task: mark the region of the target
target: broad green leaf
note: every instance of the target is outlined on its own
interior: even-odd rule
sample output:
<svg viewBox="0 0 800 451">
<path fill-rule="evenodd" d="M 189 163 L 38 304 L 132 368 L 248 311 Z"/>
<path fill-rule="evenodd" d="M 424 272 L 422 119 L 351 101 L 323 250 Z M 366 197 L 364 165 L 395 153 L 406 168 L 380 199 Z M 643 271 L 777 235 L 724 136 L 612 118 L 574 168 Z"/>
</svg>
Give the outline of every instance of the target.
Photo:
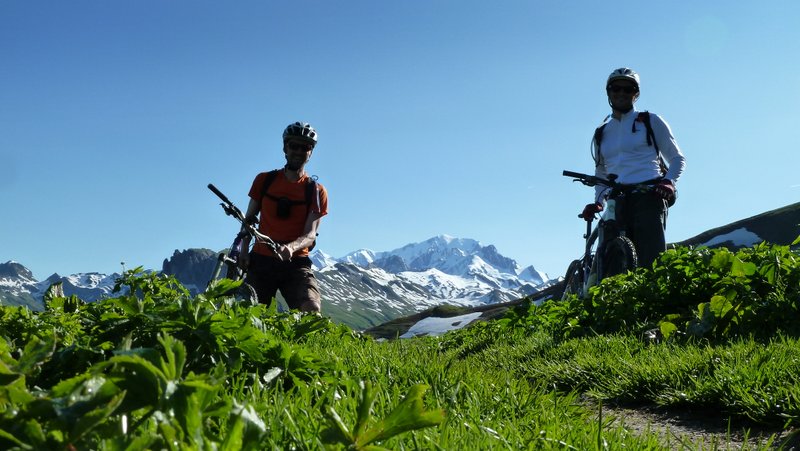
<svg viewBox="0 0 800 451">
<path fill-rule="evenodd" d="M 77 390 L 83 384 L 88 380 L 96 376 L 90 373 L 83 373 L 72 378 L 64 380 L 55 385 L 51 390 L 51 396 L 56 397 L 66 397 Z"/>
<path fill-rule="evenodd" d="M 730 267 L 733 256 L 727 249 L 720 249 L 715 252 L 711 260 L 711 267 L 721 271 L 725 271 Z"/>
<path fill-rule="evenodd" d="M 425 411 L 422 400 L 424 392 L 428 389 L 428 385 L 422 384 L 413 385 L 408 394 L 398 406 L 383 420 L 371 428 L 363 435 L 356 438 L 356 448 L 362 447 L 376 441 L 384 440 L 407 431 L 439 425 L 446 419 L 443 410 Z"/>
<path fill-rule="evenodd" d="M 189 442 L 199 446 L 203 441 L 203 412 L 200 403 L 199 397 L 195 393 L 187 392 L 187 390 L 181 390 L 173 396 L 171 394 L 167 396 L 169 406 L 174 412 L 174 417 L 180 425 L 186 437 L 190 439 Z"/>
<path fill-rule="evenodd" d="M 359 383 L 361 390 L 357 419 L 353 432 L 356 437 L 360 436 L 365 432 L 368 425 L 368 421 L 370 417 L 370 413 L 374 402 L 374 394 L 371 382 L 367 381 L 360 381 Z"/>
<path fill-rule="evenodd" d="M 86 413 L 82 415 L 75 425 L 70 433 L 70 441 L 73 442 L 77 441 L 87 432 L 93 428 L 107 420 L 108 418 L 122 402 L 126 393 L 123 391 L 115 396 L 104 406 Z"/>
<path fill-rule="evenodd" d="M 106 368 L 111 366 L 115 366 L 115 372 L 119 373 L 122 378 L 117 382 L 123 389 L 127 389 L 136 402 L 157 406 L 165 388 L 167 380 L 161 370 L 147 360 L 137 355 L 122 355 L 116 356 L 105 362 L 102 362 L 94 366 L 95 371 L 101 371 Z"/>
<path fill-rule="evenodd" d="M 6 373 L 2 372 L 4 373 L 0 373 L 0 386 L 4 386 L 12 384 L 15 381 L 23 377 L 23 375 L 22 374 L 14 373 Z"/>
<path fill-rule="evenodd" d="M 161 334 L 158 339 L 164 349 L 164 353 L 167 359 L 166 362 L 161 358 L 161 368 L 166 377 L 172 381 L 181 377 L 186 358 L 186 351 L 183 343 L 167 334 Z"/>
<path fill-rule="evenodd" d="M 27 343 L 17 363 L 17 372 L 28 375 L 36 367 L 41 365 L 52 356 L 55 346 L 55 337 L 49 335 L 44 341 L 35 336 Z"/>
<path fill-rule="evenodd" d="M 710 309 L 716 317 L 720 318 L 724 316 L 732 307 L 731 303 L 726 296 L 717 295 L 713 296 L 710 302 Z"/>
<path fill-rule="evenodd" d="M 329 324 L 329 319 L 312 315 L 304 315 L 304 319 L 305 321 L 295 326 L 294 335 L 300 337 L 306 337 L 314 332 L 325 329 Z"/>
<path fill-rule="evenodd" d="M 235 418 L 232 424 L 225 433 L 225 437 L 220 448 L 221 451 L 240 451 L 243 447 L 243 440 L 244 422 L 240 416 Z"/>
<path fill-rule="evenodd" d="M 20 449 L 25 450 L 34 450 L 35 447 L 27 443 L 23 442 L 12 434 L 0 428 L 0 438 L 5 439 L 3 440 L 9 441 L 17 445 Z"/>
<path fill-rule="evenodd" d="M 677 326 L 671 322 L 664 321 L 659 324 L 660 330 L 663 336 L 667 339 L 675 332 L 678 330 Z"/>
<path fill-rule="evenodd" d="M 330 423 L 334 426 L 326 428 L 323 432 L 323 439 L 328 443 L 341 443 L 349 446 L 355 442 L 353 435 L 350 431 L 334 408 L 328 405 L 326 413 Z"/>
<path fill-rule="evenodd" d="M 757 267 L 754 263 L 750 262 L 744 262 L 737 257 L 733 259 L 731 269 L 731 274 L 736 277 L 744 277 L 753 275 L 757 271 Z"/>
<path fill-rule="evenodd" d="M 769 284 L 774 284 L 778 278 L 779 270 L 779 261 L 777 258 L 776 261 L 767 263 L 759 269 L 759 273 L 766 278 Z"/>
<path fill-rule="evenodd" d="M 47 438 L 43 427 L 41 423 L 34 419 L 30 419 L 25 422 L 23 429 L 26 439 L 36 445 L 40 445 L 34 448 L 42 448 L 46 442 Z"/>
<path fill-rule="evenodd" d="M 212 300 L 224 297 L 229 297 L 243 282 L 243 280 L 234 281 L 230 279 L 225 278 L 213 281 L 203 294 L 206 298 Z"/>
<path fill-rule="evenodd" d="M 389 449 L 375 445 L 369 445 L 362 447 L 358 448 L 358 451 L 393 451 Z"/>
</svg>

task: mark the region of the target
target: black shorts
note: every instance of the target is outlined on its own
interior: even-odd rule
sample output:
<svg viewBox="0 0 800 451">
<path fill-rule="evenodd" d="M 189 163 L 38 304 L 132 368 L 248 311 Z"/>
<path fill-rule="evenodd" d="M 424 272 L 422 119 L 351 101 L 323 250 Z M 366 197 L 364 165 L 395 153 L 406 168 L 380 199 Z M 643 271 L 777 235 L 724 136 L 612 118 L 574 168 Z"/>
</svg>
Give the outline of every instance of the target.
<svg viewBox="0 0 800 451">
<path fill-rule="evenodd" d="M 297 309 L 305 311 L 320 311 L 321 299 L 319 288 L 313 273 L 311 260 L 307 257 L 296 257 L 289 261 L 282 261 L 275 257 L 267 256 L 251 252 L 248 270 L 245 282 L 252 286 L 256 293 L 260 303 L 270 305 L 278 290 L 280 291 L 290 309 Z"/>
</svg>

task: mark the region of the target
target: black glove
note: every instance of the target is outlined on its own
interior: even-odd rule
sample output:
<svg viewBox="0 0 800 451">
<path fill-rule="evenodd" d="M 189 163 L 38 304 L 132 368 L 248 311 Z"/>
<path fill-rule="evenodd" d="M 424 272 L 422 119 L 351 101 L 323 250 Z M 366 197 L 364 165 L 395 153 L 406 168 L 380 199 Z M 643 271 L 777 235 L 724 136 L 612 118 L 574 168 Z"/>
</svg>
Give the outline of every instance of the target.
<svg viewBox="0 0 800 451">
<path fill-rule="evenodd" d="M 676 190 L 674 185 L 671 180 L 667 179 L 663 179 L 653 186 L 653 190 L 656 194 L 666 201 L 671 202 L 674 200 Z"/>
</svg>

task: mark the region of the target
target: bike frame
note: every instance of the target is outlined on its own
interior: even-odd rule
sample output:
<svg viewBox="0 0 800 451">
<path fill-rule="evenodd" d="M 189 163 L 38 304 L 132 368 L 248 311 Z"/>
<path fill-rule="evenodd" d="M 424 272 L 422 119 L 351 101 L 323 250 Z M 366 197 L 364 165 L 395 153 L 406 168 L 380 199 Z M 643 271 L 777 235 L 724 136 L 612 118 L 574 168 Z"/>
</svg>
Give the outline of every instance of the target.
<svg viewBox="0 0 800 451">
<path fill-rule="evenodd" d="M 221 206 L 227 215 L 235 218 L 242 226 L 240 231 L 236 236 L 229 250 L 220 254 L 209 284 L 218 279 L 223 265 L 227 265 L 226 278 L 233 280 L 238 280 L 243 277 L 243 272 L 239 267 L 239 259 L 241 252 L 248 250 L 242 248 L 243 241 L 245 237 L 249 236 L 257 242 L 265 243 L 273 252 L 277 254 L 277 245 L 270 237 L 259 232 L 255 226 L 256 222 L 254 219 L 248 220 L 238 207 L 237 207 L 220 191 L 212 184 L 208 184 L 209 189 L 222 200 Z"/>
<path fill-rule="evenodd" d="M 238 266 L 239 256 L 241 252 L 242 242 L 247 233 L 241 230 L 236 236 L 229 250 L 221 252 L 218 256 L 217 262 L 208 285 L 219 278 L 223 265 L 227 266 L 225 278 L 227 278 L 235 281 L 241 279 L 243 275 L 243 271 Z"/>
<path fill-rule="evenodd" d="M 605 273 L 603 266 L 603 259 L 597 257 L 603 254 L 605 244 L 617 237 L 625 237 L 625 230 L 617 222 L 618 210 L 617 199 L 625 196 L 624 191 L 617 191 L 618 195 L 606 200 L 606 205 L 595 227 L 591 228 L 595 217 L 586 218 L 586 232 L 583 237 L 586 241 L 584 254 L 581 259 L 581 286 L 578 294 L 582 297 L 586 295 L 590 287 L 598 284 Z M 569 171 L 563 171 L 564 176 L 572 177 L 576 181 L 591 187 L 598 185 L 607 186 L 613 190 L 621 188 L 620 184 L 616 183 L 616 176 L 612 174 L 607 179 Z M 593 251 L 596 243 L 598 247 Z M 565 279 L 565 283 L 570 282 Z"/>
<path fill-rule="evenodd" d="M 605 235 L 609 225 L 616 222 L 616 200 L 608 199 L 606 205 L 606 209 L 593 229 L 592 226 L 594 219 L 586 221 L 586 232 L 583 237 L 586 241 L 584 254 L 582 258 L 582 283 L 581 295 L 588 293 L 589 288 L 599 282 L 597 275 L 603 274 L 602 259 L 595 259 L 594 256 L 597 255 L 602 245 L 608 237 Z M 597 250 L 593 251 L 595 243 L 597 243 Z M 624 235 L 624 230 L 620 230 L 623 237 Z M 592 270 L 594 266 L 594 273 Z"/>
</svg>

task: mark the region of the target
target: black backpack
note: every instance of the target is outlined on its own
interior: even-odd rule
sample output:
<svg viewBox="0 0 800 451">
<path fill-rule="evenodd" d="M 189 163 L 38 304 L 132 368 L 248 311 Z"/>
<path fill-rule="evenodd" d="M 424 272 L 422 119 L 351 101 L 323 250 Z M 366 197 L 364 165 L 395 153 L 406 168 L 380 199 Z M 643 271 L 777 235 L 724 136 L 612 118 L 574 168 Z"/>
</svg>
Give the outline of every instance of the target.
<svg viewBox="0 0 800 451">
<path fill-rule="evenodd" d="M 305 199 L 301 201 L 293 200 L 283 197 L 279 198 L 267 193 L 268 189 L 280 172 L 282 170 L 274 170 L 267 172 L 262 186 L 261 193 L 262 198 L 267 197 L 277 202 L 278 206 L 277 217 L 288 217 L 291 207 L 297 205 L 305 205 L 308 213 L 311 207 L 314 202 L 319 210 L 319 196 L 317 180 L 316 176 L 307 177 L 305 189 Z M 309 250 L 313 249 L 316 244 L 316 240 L 309 248 Z"/>
<path fill-rule="evenodd" d="M 644 125 L 646 130 L 646 137 L 648 146 L 653 146 L 659 158 L 660 167 L 660 171 L 663 177 L 666 173 L 668 168 L 659 150 L 652 127 L 649 110 L 643 112 L 639 112 L 633 123 L 631 132 L 636 133 L 636 123 L 641 121 Z M 596 155 L 592 154 L 597 166 L 602 162 L 602 155 L 600 154 L 603 131 L 608 122 L 608 116 L 603 124 L 595 130 L 593 139 L 594 147 L 596 150 Z"/>
<path fill-rule="evenodd" d="M 305 201 L 300 201 L 292 200 L 285 198 L 278 198 L 267 193 L 269 188 L 281 170 L 275 170 L 267 172 L 262 187 L 261 194 L 262 198 L 267 197 L 277 202 L 283 202 L 290 206 L 299 205 L 306 205 L 307 208 L 311 208 L 312 202 L 316 202 L 316 205 L 319 206 L 317 180 L 316 176 L 308 177 L 306 181 L 305 194 Z"/>
</svg>

